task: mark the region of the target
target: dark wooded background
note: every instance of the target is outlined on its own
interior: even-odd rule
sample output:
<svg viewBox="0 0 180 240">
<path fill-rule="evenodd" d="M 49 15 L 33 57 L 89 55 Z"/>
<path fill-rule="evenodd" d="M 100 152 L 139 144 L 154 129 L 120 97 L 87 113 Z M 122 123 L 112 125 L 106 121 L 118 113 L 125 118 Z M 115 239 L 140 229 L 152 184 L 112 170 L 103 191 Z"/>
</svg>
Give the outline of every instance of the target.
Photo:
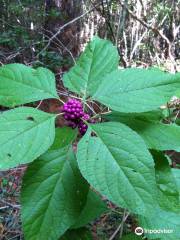
<svg viewBox="0 0 180 240">
<path fill-rule="evenodd" d="M 88 0 L 0 0 L 0 29 L 1 33 L 0 40 L 0 58 L 1 64 L 12 62 L 19 62 L 35 66 L 46 66 L 58 72 L 65 70 L 72 65 L 74 60 L 82 50 L 85 44 L 93 35 L 97 34 L 101 37 L 110 39 L 118 48 L 121 59 L 121 65 L 125 67 L 141 65 L 143 66 L 156 65 L 171 71 L 179 70 L 180 42 L 179 24 L 180 22 L 180 0 Z"/>
</svg>

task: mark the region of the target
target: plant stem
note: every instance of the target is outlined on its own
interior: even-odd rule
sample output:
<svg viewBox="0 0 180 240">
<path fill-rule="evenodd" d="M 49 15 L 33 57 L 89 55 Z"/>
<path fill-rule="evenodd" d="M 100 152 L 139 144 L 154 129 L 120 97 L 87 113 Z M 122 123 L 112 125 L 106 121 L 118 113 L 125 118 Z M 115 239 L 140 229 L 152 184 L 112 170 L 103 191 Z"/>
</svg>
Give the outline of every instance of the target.
<svg viewBox="0 0 180 240">
<path fill-rule="evenodd" d="M 65 113 L 58 113 L 60 114 L 56 114 L 56 118 L 57 117 L 64 114 Z"/>
<path fill-rule="evenodd" d="M 65 102 L 59 98 L 58 99 L 61 103 L 65 104 Z"/>
<path fill-rule="evenodd" d="M 126 212 L 126 210 L 124 210 L 124 212 L 122 220 L 119 226 L 118 227 L 109 239 L 109 240 L 113 240 L 117 234 L 120 230 L 122 231 L 121 233 L 120 231 L 120 236 L 121 234 L 120 239 L 121 237 L 122 236 L 123 229 L 122 230 L 120 229 L 123 228 L 123 224 L 124 224 L 128 217 L 130 213 L 125 214 Z"/>
<path fill-rule="evenodd" d="M 99 116 L 104 115 L 110 113 L 111 113 L 111 111 L 107 111 L 109 112 L 100 113 L 93 116 L 92 118 L 97 118 Z"/>
</svg>

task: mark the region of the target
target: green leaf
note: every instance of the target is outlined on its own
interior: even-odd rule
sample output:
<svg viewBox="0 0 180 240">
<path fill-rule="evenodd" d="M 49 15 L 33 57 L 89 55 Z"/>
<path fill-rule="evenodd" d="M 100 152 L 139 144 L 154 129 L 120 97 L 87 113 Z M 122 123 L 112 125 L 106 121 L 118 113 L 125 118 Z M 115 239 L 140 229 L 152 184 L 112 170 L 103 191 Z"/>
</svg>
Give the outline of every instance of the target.
<svg viewBox="0 0 180 240">
<path fill-rule="evenodd" d="M 82 228 L 74 230 L 69 230 L 65 233 L 63 237 L 60 238 L 60 240 L 93 240 L 91 232 L 85 228 Z"/>
<path fill-rule="evenodd" d="M 79 217 L 76 222 L 71 228 L 79 228 L 83 226 L 84 226 L 92 221 L 98 217 L 102 214 L 108 211 L 108 209 L 106 205 L 99 196 L 95 192 L 90 189 L 88 194 L 86 204 L 83 209 Z"/>
<path fill-rule="evenodd" d="M 54 142 L 50 149 L 50 150 L 54 150 L 65 147 L 66 146 L 73 142 L 77 136 L 77 130 L 75 129 L 73 129 L 69 127 L 63 127 L 61 128 L 56 128 L 56 133 Z"/>
<path fill-rule="evenodd" d="M 152 157 L 146 148 L 146 146 L 142 139 L 134 132 L 125 125 L 118 123 L 108 122 L 110 123 L 95 124 L 90 127 L 97 137 L 91 135 L 91 131 L 89 130 L 79 143 L 77 155 L 79 167 L 81 172 L 87 181 L 98 191 L 103 195 L 104 195 L 110 200 L 119 206 L 126 208 L 135 213 L 147 214 L 150 208 L 156 205 L 156 192 L 154 167 L 154 163 Z"/>
<path fill-rule="evenodd" d="M 165 73 L 151 69 L 147 70 L 143 69 L 137 69 L 135 68 L 133 69 L 117 70 L 105 76 L 102 82 L 95 94 L 93 95 L 93 99 L 98 101 L 107 106 L 113 110 L 120 112 L 127 112 L 125 113 L 134 112 L 145 112 L 155 110 L 161 106 L 167 103 L 173 95 L 177 88 L 180 88 L 180 75 L 176 75 Z"/>
<path fill-rule="evenodd" d="M 22 219 L 24 232 L 26 240 L 41 240 L 39 239 L 48 240 L 56 240 L 63 235 L 66 230 L 75 223 L 81 212 L 85 204 L 89 186 L 82 177 L 77 166 L 76 160 L 72 151 L 69 151 L 69 146 L 58 150 L 50 151 L 45 154 L 31 164 L 28 169 L 23 180 L 22 194 L 21 198 L 22 208 Z"/>
<path fill-rule="evenodd" d="M 54 74 L 48 69 L 42 68 L 33 69 L 22 64 L 10 64 L 0 67 L 0 105 L 8 107 L 14 107 L 14 106 L 32 102 L 44 99 L 53 98 L 58 98 L 56 91 Z"/>
<path fill-rule="evenodd" d="M 10 110 L 5 112 L 0 115 L 0 169 L 2 170 L 14 167 L 20 164 L 24 164 L 30 162 L 34 160 L 42 154 L 52 145 L 55 135 L 55 123 L 54 123 L 56 115 L 43 112 L 33 108 L 27 107 L 23 107 Z"/>
<path fill-rule="evenodd" d="M 179 232 L 180 226 L 180 214 L 168 211 L 162 210 L 163 209 L 157 207 L 151 212 L 151 216 L 149 215 L 145 216 L 147 217 L 139 216 L 139 223 L 142 228 L 144 228 L 144 232 L 148 239 L 158 239 L 156 238 L 163 240 L 175 240 L 180 239 L 180 230 Z M 147 232 L 151 230 L 151 234 Z M 157 234 L 157 229 L 160 232 L 158 233 Z M 164 234 L 164 229 L 167 232 L 165 233 Z M 154 233 L 153 231 L 154 229 Z"/>
<path fill-rule="evenodd" d="M 155 168 L 156 180 L 158 188 L 158 199 L 160 207 L 165 210 L 179 212 L 180 208 L 179 195 L 178 186 L 177 188 L 176 182 L 168 162 L 167 158 L 160 152 L 152 151 L 153 156 L 155 161 Z"/>
<path fill-rule="evenodd" d="M 165 118 L 164 114 L 162 110 L 155 110 L 157 111 L 152 111 L 140 113 L 122 113 L 114 111 L 110 112 L 110 113 L 103 115 L 103 118 L 107 119 L 111 121 L 120 121 L 124 122 L 127 121 L 128 123 L 128 119 L 139 119 L 147 121 L 154 121 L 159 122 L 164 118 Z"/>
<path fill-rule="evenodd" d="M 172 169 L 172 172 L 174 177 L 179 190 L 179 195 L 180 193 L 180 169 Z"/>
<path fill-rule="evenodd" d="M 125 235 L 123 237 L 118 240 L 142 240 L 142 237 L 138 236 L 133 233 Z"/>
<path fill-rule="evenodd" d="M 178 192 L 177 194 L 178 189 L 175 182 L 176 178 L 174 180 L 173 176 L 174 170 L 179 176 L 179 169 L 172 169 L 172 172 L 169 166 L 168 161 L 162 153 L 153 151 L 153 155 L 155 160 L 156 175 L 156 179 L 158 187 L 158 199 L 159 207 L 155 207 L 154 210 L 152 209 L 150 214 L 146 216 L 139 216 L 139 222 L 140 226 L 144 229 L 145 236 L 146 236 L 150 239 L 173 240 L 180 239 L 180 231 L 179 233 L 180 225 L 180 206 L 178 198 Z M 151 233 L 147 232 L 151 230 Z M 164 233 L 163 231 L 167 231 Z M 156 232 L 159 231 L 159 233 Z"/>
<path fill-rule="evenodd" d="M 179 126 L 175 124 L 164 124 L 161 120 L 160 113 L 158 113 L 158 111 L 156 116 L 156 112 L 152 113 L 134 114 L 128 114 L 122 113 L 114 112 L 104 118 L 111 120 L 109 121 L 114 121 L 121 122 L 127 125 L 135 131 L 143 138 L 147 145 L 149 149 L 162 150 L 160 151 L 167 150 L 174 150 L 178 152 L 180 151 L 180 146 L 179 142 L 180 136 L 180 126 Z"/>
<path fill-rule="evenodd" d="M 80 57 L 77 63 L 69 72 L 64 75 L 63 80 L 64 85 L 71 91 L 85 96 L 83 97 L 85 98 L 95 93 L 102 80 L 102 77 L 114 70 L 117 69 L 119 60 L 117 49 L 112 45 L 112 43 L 106 40 L 103 40 L 95 36 L 92 41 L 88 44 L 84 52 Z"/>
</svg>

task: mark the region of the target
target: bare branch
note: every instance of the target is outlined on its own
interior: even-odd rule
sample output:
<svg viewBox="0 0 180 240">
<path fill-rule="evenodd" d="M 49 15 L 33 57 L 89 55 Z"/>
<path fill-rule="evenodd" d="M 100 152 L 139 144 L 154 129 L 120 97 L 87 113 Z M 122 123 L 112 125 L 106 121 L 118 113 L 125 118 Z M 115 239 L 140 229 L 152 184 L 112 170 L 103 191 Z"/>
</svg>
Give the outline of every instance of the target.
<svg viewBox="0 0 180 240">
<path fill-rule="evenodd" d="M 125 4 L 121 2 L 121 0 L 119 2 L 122 7 L 126 8 L 128 12 L 135 20 L 139 21 L 142 25 L 148 29 L 152 30 L 153 32 L 157 34 L 163 39 L 164 39 L 168 46 L 168 54 L 171 61 L 173 63 L 174 71 L 176 71 L 176 64 L 173 56 L 171 52 L 172 45 L 169 39 L 163 34 L 162 30 L 160 30 L 154 26 L 150 25 L 146 22 L 135 15 Z"/>
<path fill-rule="evenodd" d="M 144 37 L 147 33 L 147 30 L 146 30 L 135 44 L 132 51 L 130 55 L 130 60 L 132 60 L 134 54 L 137 48 L 140 44 Z"/>
<path fill-rule="evenodd" d="M 127 219 L 130 214 L 131 213 L 126 213 L 128 214 L 124 214 L 123 217 L 122 221 L 116 230 L 113 234 L 109 239 L 109 240 L 113 240 L 117 234 L 120 230 L 124 223 Z"/>
<path fill-rule="evenodd" d="M 94 6 L 93 8 L 88 11 L 87 11 L 81 15 L 77 17 L 65 24 L 61 27 L 59 29 L 48 41 L 47 45 L 39 52 L 37 56 L 38 56 L 49 47 L 52 41 L 60 34 L 63 29 L 75 22 L 87 15 L 88 13 L 92 12 L 95 8 Z"/>
</svg>

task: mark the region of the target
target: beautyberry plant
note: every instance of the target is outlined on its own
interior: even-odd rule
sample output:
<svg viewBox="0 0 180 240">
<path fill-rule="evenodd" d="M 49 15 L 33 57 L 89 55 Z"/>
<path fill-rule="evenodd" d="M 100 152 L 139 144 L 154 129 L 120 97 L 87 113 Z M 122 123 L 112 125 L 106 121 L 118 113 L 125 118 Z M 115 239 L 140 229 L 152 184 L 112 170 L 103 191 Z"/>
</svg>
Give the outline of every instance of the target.
<svg viewBox="0 0 180 240">
<path fill-rule="evenodd" d="M 117 205 L 136 217 L 140 227 L 148 229 L 162 229 L 173 230 L 168 235 L 162 231 L 150 234 L 145 230 L 144 235 L 150 239 L 175 240 L 180 239 L 180 206 L 179 202 L 180 170 L 173 168 L 167 155 L 167 150 L 180 151 L 180 128 L 177 117 L 172 114 L 176 109 L 168 106 L 173 97 L 179 98 L 180 78 L 180 73 L 172 74 L 155 69 L 142 69 L 134 68 L 118 69 L 119 59 L 117 49 L 108 41 L 95 37 L 87 46 L 74 67 L 63 76 L 63 82 L 71 97 L 62 105 L 59 113 L 54 114 L 41 111 L 37 108 L 21 106 L 28 103 L 51 98 L 62 100 L 56 90 L 54 74 L 46 68 L 33 69 L 22 64 L 10 64 L 0 67 L 0 105 L 11 108 L 0 115 L 0 167 L 1 171 L 23 164 L 29 164 L 23 180 L 21 198 L 21 216 L 25 240 L 91 239 L 91 234 L 84 228 L 87 224 L 108 210 L 106 205 L 101 196 Z M 64 127 L 55 128 L 55 120 L 60 117 L 64 119 Z"/>
</svg>

